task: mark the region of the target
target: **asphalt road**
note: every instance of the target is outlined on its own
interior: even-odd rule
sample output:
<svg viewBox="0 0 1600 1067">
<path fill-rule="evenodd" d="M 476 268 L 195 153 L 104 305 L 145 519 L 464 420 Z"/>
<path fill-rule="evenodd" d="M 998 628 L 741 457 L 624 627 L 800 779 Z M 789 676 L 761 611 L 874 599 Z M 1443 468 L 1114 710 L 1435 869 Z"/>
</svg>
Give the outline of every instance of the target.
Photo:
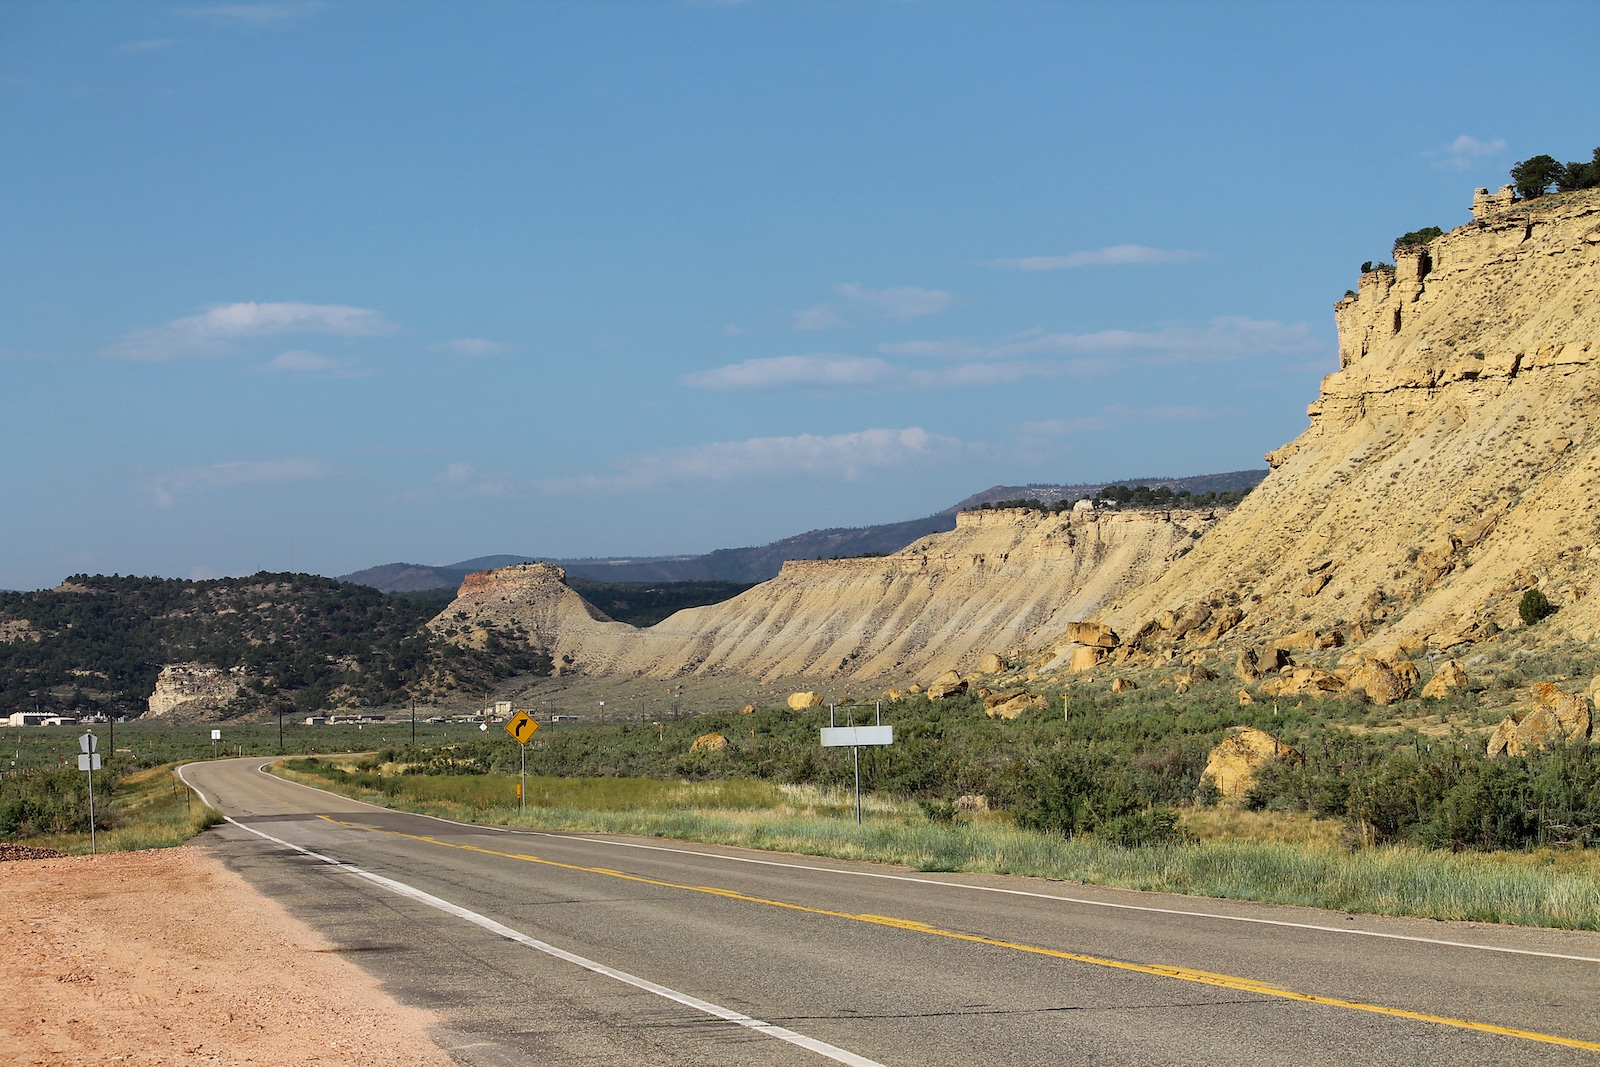
<svg viewBox="0 0 1600 1067">
<path fill-rule="evenodd" d="M 185 778 L 232 820 L 205 838 L 224 861 L 384 982 L 396 999 L 440 1013 L 435 1038 L 463 1064 L 882 1065 L 1041 1065 L 1600 1064 L 1600 1014 L 1592 1009 L 1600 968 L 1600 935 L 1383 918 L 1103 889 L 1041 879 L 920 873 L 892 867 L 647 839 L 497 830 L 393 812 L 271 777 L 260 758 L 189 765 Z"/>
</svg>

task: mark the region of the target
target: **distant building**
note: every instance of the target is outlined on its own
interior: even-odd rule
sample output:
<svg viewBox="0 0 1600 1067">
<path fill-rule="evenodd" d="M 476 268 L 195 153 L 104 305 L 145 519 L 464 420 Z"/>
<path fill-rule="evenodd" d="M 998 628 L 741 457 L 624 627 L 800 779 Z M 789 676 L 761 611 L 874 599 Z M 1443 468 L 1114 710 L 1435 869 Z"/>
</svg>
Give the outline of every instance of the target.
<svg viewBox="0 0 1600 1067">
<path fill-rule="evenodd" d="M 41 726 L 46 724 L 46 719 L 54 717 L 38 712 L 16 712 L 7 717 L 6 723 L 7 727 Z"/>
<path fill-rule="evenodd" d="M 327 722 L 327 716 L 308 716 L 305 720 L 305 724 L 309 726 L 314 726 L 325 725 Z"/>
</svg>

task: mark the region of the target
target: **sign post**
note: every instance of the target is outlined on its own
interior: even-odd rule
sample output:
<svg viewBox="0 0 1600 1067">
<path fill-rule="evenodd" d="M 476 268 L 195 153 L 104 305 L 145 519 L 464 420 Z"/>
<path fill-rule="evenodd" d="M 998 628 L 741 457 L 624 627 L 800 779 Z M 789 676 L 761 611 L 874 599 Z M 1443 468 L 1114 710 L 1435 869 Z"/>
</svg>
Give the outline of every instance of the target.
<svg viewBox="0 0 1600 1067">
<path fill-rule="evenodd" d="M 521 773 L 518 789 L 519 811 L 525 814 L 526 746 L 539 727 L 530 714 L 519 708 L 506 723 L 505 729 L 519 744 L 521 759 Z"/>
<path fill-rule="evenodd" d="M 218 747 L 221 737 L 221 729 L 212 729 L 210 733 L 214 751 L 214 759 L 218 758 Z"/>
<path fill-rule="evenodd" d="M 859 756 L 860 746 L 885 746 L 893 744 L 893 727 L 881 725 L 881 701 L 875 702 L 877 724 L 873 726 L 850 726 L 841 727 L 835 726 L 836 707 L 830 703 L 830 726 L 821 730 L 821 743 L 823 747 L 851 747 L 853 751 L 855 786 L 855 800 L 856 822 L 860 826 L 862 819 Z"/>
<path fill-rule="evenodd" d="M 93 784 L 93 771 L 101 768 L 101 758 L 97 751 L 97 737 L 90 731 L 80 737 L 80 753 L 78 757 L 78 768 L 88 773 L 89 812 L 91 835 L 91 853 L 97 854 Z"/>
</svg>

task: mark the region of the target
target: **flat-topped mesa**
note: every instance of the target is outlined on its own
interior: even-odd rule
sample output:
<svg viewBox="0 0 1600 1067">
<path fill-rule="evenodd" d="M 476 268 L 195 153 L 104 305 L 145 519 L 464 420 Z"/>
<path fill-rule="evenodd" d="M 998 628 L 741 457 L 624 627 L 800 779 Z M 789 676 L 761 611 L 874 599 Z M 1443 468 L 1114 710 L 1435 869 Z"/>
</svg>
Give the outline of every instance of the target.
<svg viewBox="0 0 1600 1067">
<path fill-rule="evenodd" d="M 1489 636 L 1501 628 L 1520 626 L 1515 604 L 1522 591 L 1536 584 L 1563 608 L 1546 626 L 1600 635 L 1600 597 L 1584 597 L 1597 563 L 1586 550 L 1600 538 L 1600 332 L 1600 188 L 1521 200 L 1480 190 L 1471 221 L 1422 245 L 1397 248 L 1394 267 L 1367 272 L 1334 309 L 1339 333 L 1339 369 L 1324 379 L 1307 431 L 1267 456 L 1272 472 L 1193 552 L 1106 615 L 1121 631 L 1183 605 L 1236 595 L 1248 616 L 1231 638 L 1261 641 L 1294 632 L 1339 633 L 1350 642 L 1431 635 L 1439 648 Z"/>
</svg>

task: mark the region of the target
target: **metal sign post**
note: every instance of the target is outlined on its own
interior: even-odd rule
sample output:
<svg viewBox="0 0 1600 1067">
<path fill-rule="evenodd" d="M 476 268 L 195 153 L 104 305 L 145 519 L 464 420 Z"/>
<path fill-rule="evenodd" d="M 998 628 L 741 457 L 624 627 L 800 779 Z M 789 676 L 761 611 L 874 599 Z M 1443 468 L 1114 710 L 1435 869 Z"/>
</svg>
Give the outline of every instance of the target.
<svg viewBox="0 0 1600 1067">
<path fill-rule="evenodd" d="M 524 710 L 518 709 L 505 725 L 505 729 L 519 744 L 521 759 L 521 773 L 518 789 L 519 811 L 525 814 L 526 745 L 532 738 L 539 727 L 530 714 Z"/>
<path fill-rule="evenodd" d="M 78 757 L 78 769 L 88 772 L 89 812 L 91 835 L 91 853 L 97 854 L 93 784 L 93 771 L 101 768 L 101 758 L 97 751 L 97 737 L 90 731 L 79 737 L 81 751 Z"/>
<path fill-rule="evenodd" d="M 821 730 L 821 743 L 823 747 L 852 747 L 853 753 L 855 784 L 855 803 L 856 821 L 859 826 L 862 820 L 859 756 L 859 749 L 863 746 L 885 746 L 893 744 L 893 727 L 881 725 L 881 701 L 875 702 L 877 725 L 836 727 L 836 706 L 830 703 L 830 726 Z M 849 705 L 853 707 L 866 705 Z"/>
<path fill-rule="evenodd" d="M 221 729 L 212 729 L 210 732 L 213 743 L 214 755 L 214 759 L 218 758 L 218 747 L 221 737 Z"/>
</svg>

